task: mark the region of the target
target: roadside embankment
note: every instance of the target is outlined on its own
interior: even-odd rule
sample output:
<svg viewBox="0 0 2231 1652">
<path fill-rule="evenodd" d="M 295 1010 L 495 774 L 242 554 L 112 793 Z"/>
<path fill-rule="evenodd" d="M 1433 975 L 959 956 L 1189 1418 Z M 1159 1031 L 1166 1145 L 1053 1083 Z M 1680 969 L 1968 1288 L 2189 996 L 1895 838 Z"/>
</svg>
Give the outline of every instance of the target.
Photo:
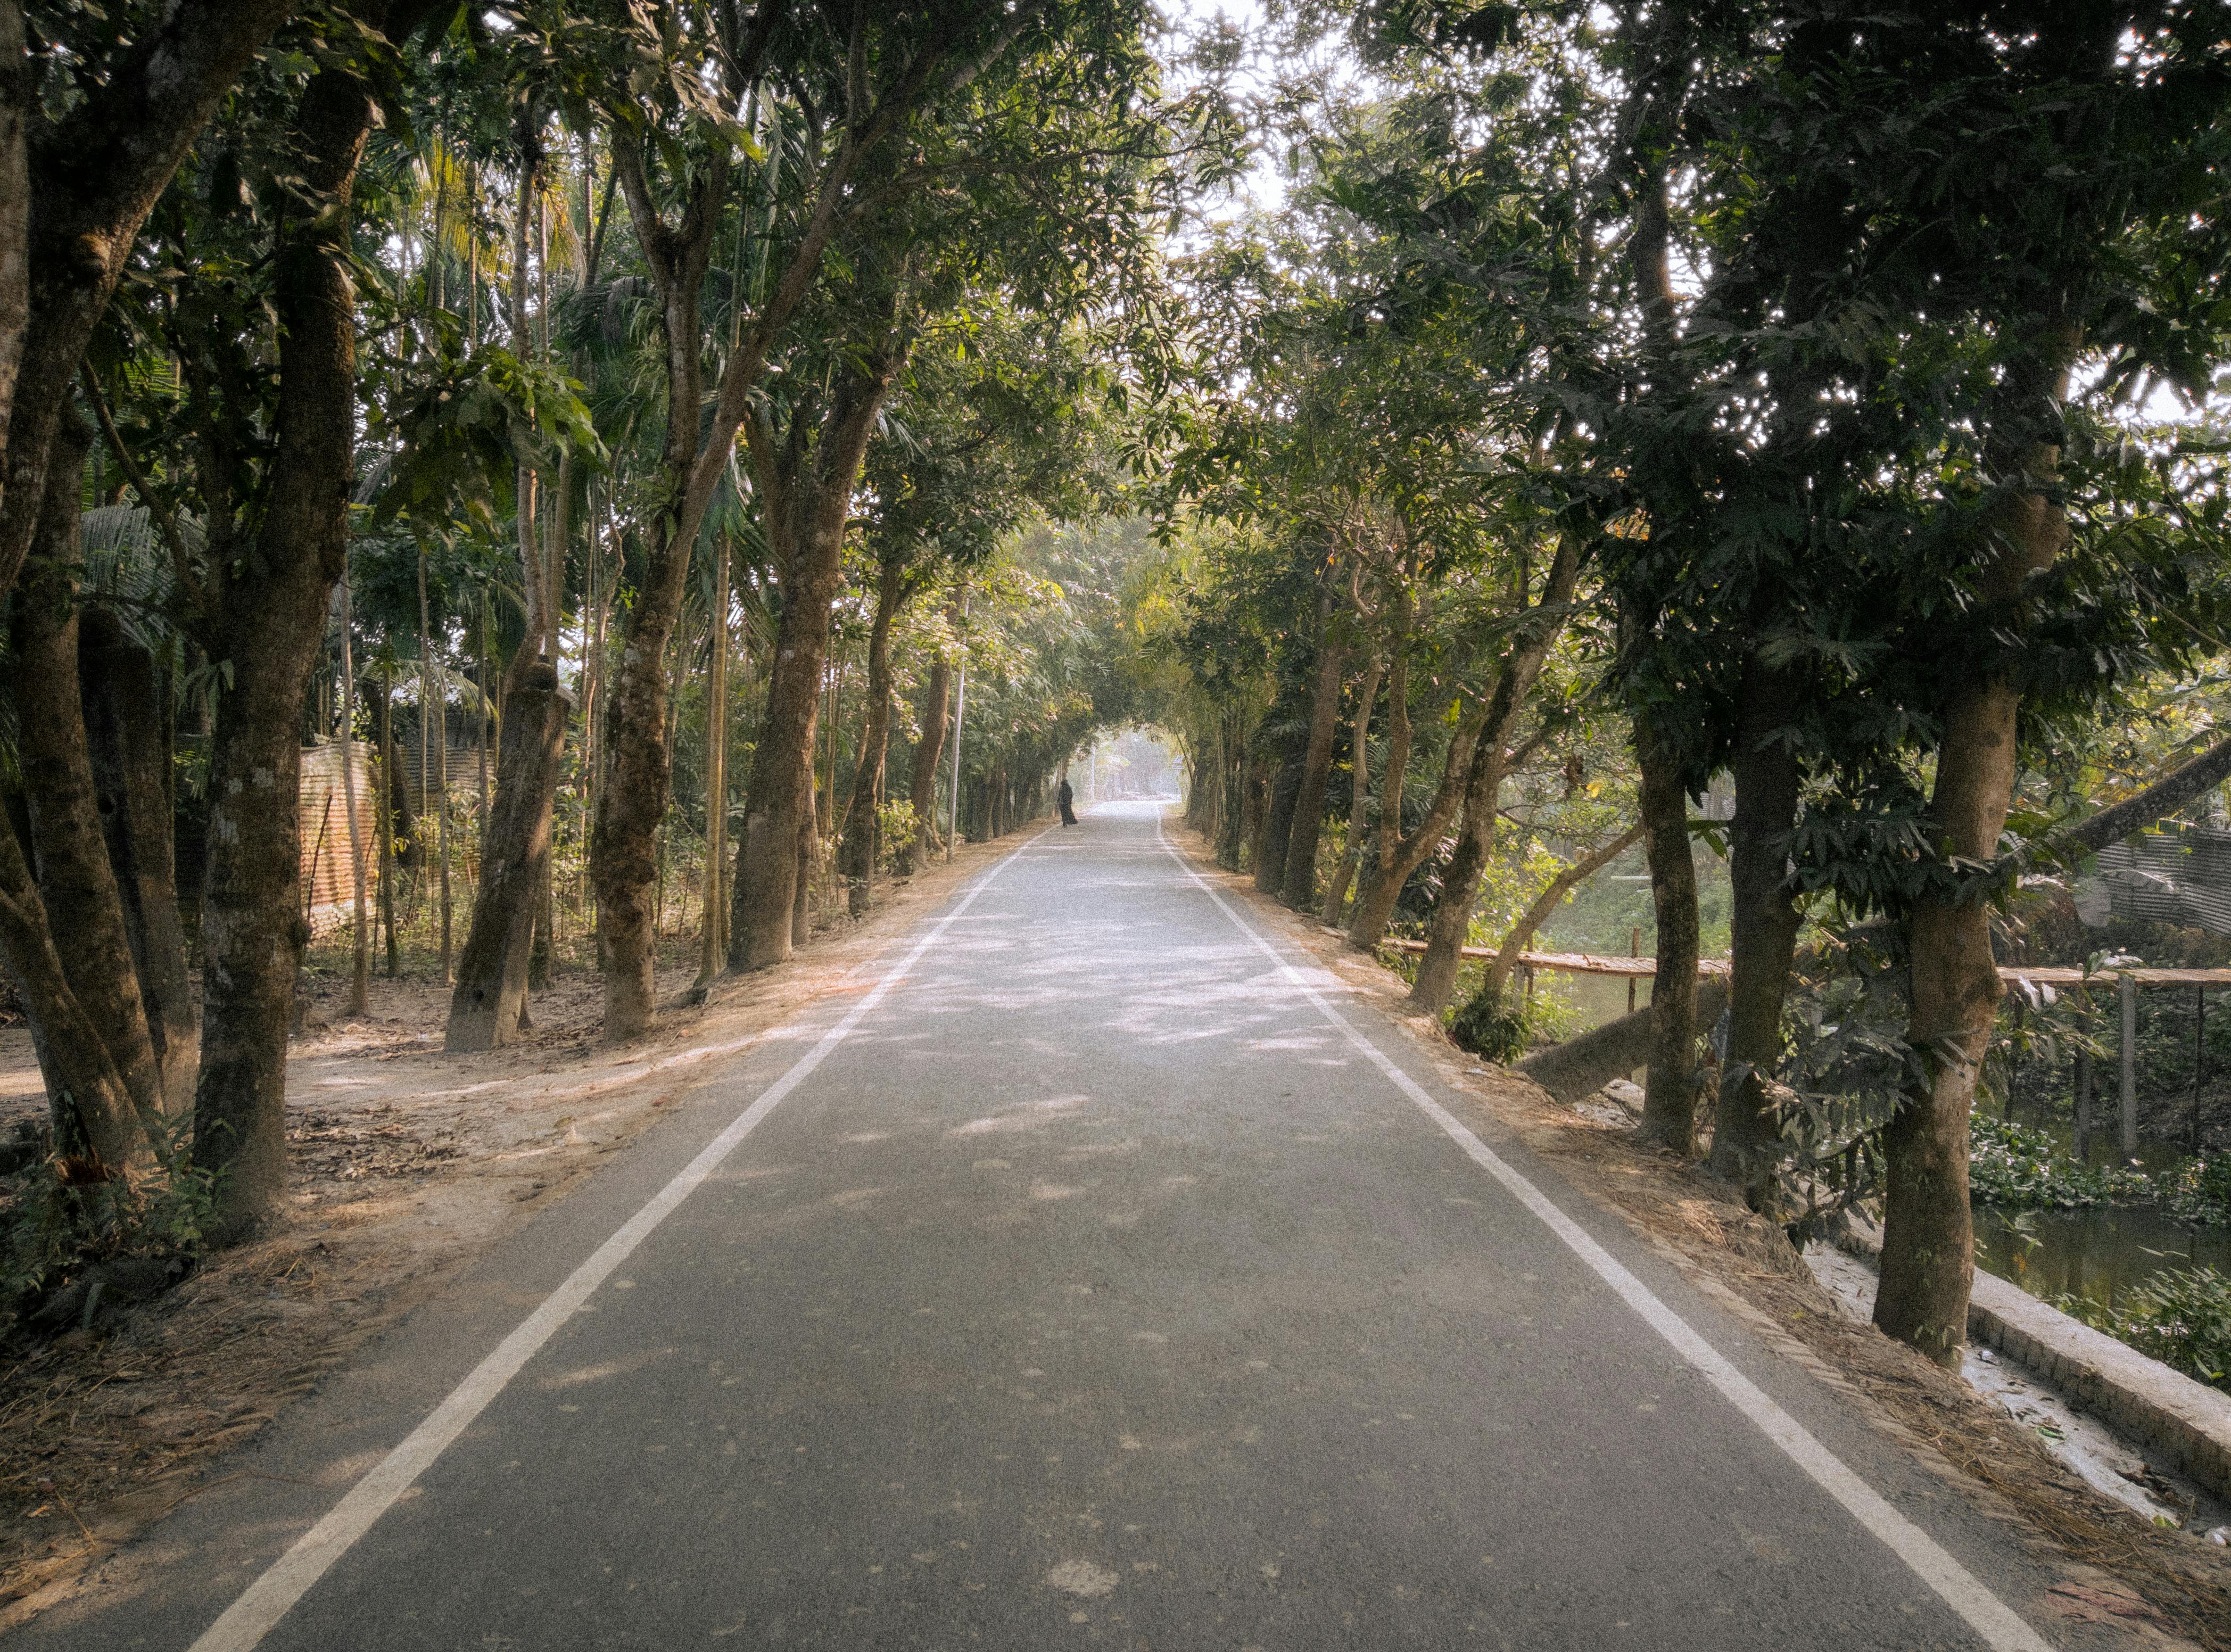
<svg viewBox="0 0 2231 1652">
<path fill-rule="evenodd" d="M 2184 1474 L 2216 1495 L 2231 1502 L 2231 1394 L 2206 1386 L 2076 1319 L 1993 1274 L 1978 1269 L 1970 1294 L 1970 1337 L 2040 1373 L 2118 1428 L 2161 1452 Z"/>
</svg>

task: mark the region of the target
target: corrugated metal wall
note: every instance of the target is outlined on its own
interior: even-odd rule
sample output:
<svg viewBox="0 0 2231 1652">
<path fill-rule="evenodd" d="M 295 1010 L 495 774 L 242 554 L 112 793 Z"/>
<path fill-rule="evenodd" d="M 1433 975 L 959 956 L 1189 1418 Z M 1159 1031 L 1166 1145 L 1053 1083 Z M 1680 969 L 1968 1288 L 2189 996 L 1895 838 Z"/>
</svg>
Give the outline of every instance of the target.
<svg viewBox="0 0 2231 1652">
<path fill-rule="evenodd" d="M 368 742 L 351 742 L 346 748 L 339 742 L 307 748 L 301 754 L 300 785 L 301 872 L 305 914 L 314 936 L 346 926 L 353 917 L 353 883 L 351 872 L 351 844 L 343 775 L 344 752 L 354 775 L 359 839 L 364 855 L 368 903 L 375 898 L 378 866 L 375 833 L 373 749 Z"/>
<path fill-rule="evenodd" d="M 2149 832 L 2102 850 L 2098 856 L 2098 878 L 2107 888 L 2112 916 L 2119 918 L 2150 920 L 2231 936 L 2231 832 L 2192 826 L 2171 832 Z"/>
<path fill-rule="evenodd" d="M 441 757 L 438 750 L 428 752 L 422 766 L 415 723 L 396 729 L 397 765 L 409 807 L 414 815 L 425 813 L 428 797 L 434 788 Z M 480 755 L 470 741 L 452 732 L 447 744 L 447 780 L 453 803 L 478 800 Z M 491 787 L 495 753 L 491 750 L 489 755 Z"/>
</svg>

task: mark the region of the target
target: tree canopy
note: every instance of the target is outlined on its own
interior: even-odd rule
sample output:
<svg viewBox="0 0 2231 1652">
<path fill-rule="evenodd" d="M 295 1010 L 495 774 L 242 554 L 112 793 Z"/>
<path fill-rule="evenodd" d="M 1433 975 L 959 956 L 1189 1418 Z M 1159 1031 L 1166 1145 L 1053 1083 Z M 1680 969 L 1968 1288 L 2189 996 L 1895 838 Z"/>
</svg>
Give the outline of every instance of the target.
<svg viewBox="0 0 2231 1652">
<path fill-rule="evenodd" d="M 39 1040 L 59 1156 L 96 1181 L 213 1176 L 217 1232 L 251 1234 L 281 1209 L 285 1041 L 307 949 L 345 930 L 358 1009 L 378 953 L 448 988 L 450 1048 L 514 1039 L 552 969 L 593 969 L 609 1041 L 643 1038 L 692 951 L 699 981 L 777 964 L 962 835 L 996 838 L 1036 818 L 1070 761 L 1116 730 L 1154 727 L 1184 753 L 1187 817 L 1220 864 L 1408 971 L 1413 1002 L 1502 1059 L 1564 1029 L 1516 982 L 1530 943 L 1593 902 L 1609 947 L 1653 945 L 1643 1129 L 1801 1234 L 1864 1204 L 1886 1219 L 1881 1325 L 1942 1360 L 1965 1338 L 1970 1118 L 2007 1033 L 2000 969 L 2102 846 L 2071 828 L 2186 760 L 2215 754 L 2225 641 L 2231 52 L 2216 10 L 2186 0 L 1543 3 L 1378 0 L 1277 7 L 1252 70 L 1232 26 L 1175 27 L 1141 0 L 440 6 L 424 0 L 0 4 L 0 585 L 10 602 L 0 952 Z M 1859 959 L 1896 1071 L 1806 1067 L 1790 1033 Z M 339 744 L 349 910 L 320 912 L 299 805 L 305 752 Z M 2222 774 L 2203 765 L 2159 798 L 2204 812 Z M 1703 956 L 1731 967 L 1724 1017 L 1697 989 Z"/>
</svg>

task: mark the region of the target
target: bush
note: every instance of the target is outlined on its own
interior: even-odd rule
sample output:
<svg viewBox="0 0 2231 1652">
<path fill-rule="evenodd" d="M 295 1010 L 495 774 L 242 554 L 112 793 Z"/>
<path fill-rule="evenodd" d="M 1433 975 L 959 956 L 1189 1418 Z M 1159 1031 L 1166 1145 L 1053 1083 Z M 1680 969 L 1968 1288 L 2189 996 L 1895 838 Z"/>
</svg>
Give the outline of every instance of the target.
<svg viewBox="0 0 2231 1652">
<path fill-rule="evenodd" d="M 2163 1213 L 2176 1219 L 2201 1225 L 2231 1226 L 2231 1152 L 2194 1159 L 2156 1178 L 2156 1197 Z"/>
<path fill-rule="evenodd" d="M 2071 1208 L 2105 1204 L 2135 1205 L 2152 1203 L 2167 1217 L 2199 1225 L 2231 1226 L 2231 1154 L 2202 1157 L 2153 1176 L 2125 1166 L 2093 1169 L 2079 1163 L 2046 1131 L 1979 1113 L 1971 1122 L 1970 1189 L 1975 1201 L 2014 1209 Z"/>
<path fill-rule="evenodd" d="M 1979 1113 L 1971 1121 L 1970 1191 L 1975 1201 L 2014 1208 L 2073 1208 L 2113 1202 L 2146 1202 L 2154 1197 L 2154 1185 L 2144 1173 L 2120 1168 L 2094 1169 L 2078 1162 L 2044 1131 Z"/>
<path fill-rule="evenodd" d="M 1453 1040 L 1468 1051 L 1500 1064 L 1510 1064 L 1522 1058 L 1529 1048 L 1568 1040 L 1580 1031 L 1583 1019 L 1578 1007 L 1562 983 L 1554 980 L 1541 981 L 1531 995 L 1517 989 L 1501 995 L 1490 994 L 1484 985 L 1447 1014 L 1445 1021 Z"/>
<path fill-rule="evenodd" d="M 0 1313 L 12 1302 L 20 1314 L 94 1268 L 113 1271 L 128 1260 L 135 1275 L 172 1281 L 187 1272 L 205 1251 L 214 1208 L 217 1176 L 181 1164 L 165 1177 L 124 1178 L 81 1186 L 64 1182 L 51 1162 L 23 1173 L 0 1209 Z"/>
<path fill-rule="evenodd" d="M 922 825 L 910 800 L 876 805 L 876 829 L 882 868 L 887 871 L 896 871 L 915 843 Z"/>
<path fill-rule="evenodd" d="M 2141 1351 L 2207 1383 L 2231 1391 L 2231 1279 L 2210 1267 L 2163 1273 L 2127 1292 L 2114 1308 L 2103 1308 L 2080 1297 L 2061 1297 L 2055 1305 Z"/>
<path fill-rule="evenodd" d="M 1530 1044 L 1532 1032 L 1523 996 L 1508 996 L 1484 986 L 1451 1012 L 1447 1029 L 1458 1046 L 1486 1059 L 1507 1066 L 1521 1058 Z"/>
</svg>

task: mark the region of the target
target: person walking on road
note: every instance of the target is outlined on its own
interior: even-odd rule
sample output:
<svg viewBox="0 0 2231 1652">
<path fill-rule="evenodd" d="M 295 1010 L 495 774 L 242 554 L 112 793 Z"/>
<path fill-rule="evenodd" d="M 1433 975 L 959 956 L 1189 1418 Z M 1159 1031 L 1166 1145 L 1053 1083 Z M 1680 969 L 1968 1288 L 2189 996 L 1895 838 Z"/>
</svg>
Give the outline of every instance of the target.
<svg viewBox="0 0 2231 1652">
<path fill-rule="evenodd" d="M 1065 774 L 1060 781 L 1057 794 L 1057 800 L 1062 823 L 1065 826 L 1076 826 L 1080 823 L 1073 807 L 1074 792 Z"/>
</svg>

